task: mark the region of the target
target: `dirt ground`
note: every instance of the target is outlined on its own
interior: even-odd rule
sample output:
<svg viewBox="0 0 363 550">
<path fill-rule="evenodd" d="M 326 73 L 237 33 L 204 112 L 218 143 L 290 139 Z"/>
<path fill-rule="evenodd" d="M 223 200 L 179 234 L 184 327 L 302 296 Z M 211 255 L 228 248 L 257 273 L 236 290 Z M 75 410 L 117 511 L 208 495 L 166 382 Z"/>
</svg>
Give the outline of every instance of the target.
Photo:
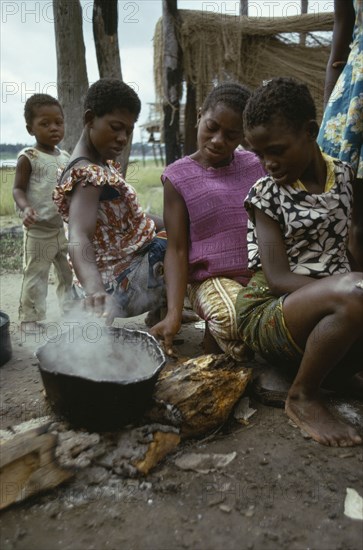
<svg viewBox="0 0 363 550">
<path fill-rule="evenodd" d="M 361 550 L 363 546 L 363 522 L 344 516 L 344 504 L 347 488 L 353 488 L 362 496 L 363 448 L 327 448 L 303 437 L 300 431 L 289 423 L 282 409 L 267 407 L 257 402 L 250 395 L 250 406 L 257 410 L 245 426 L 232 419 L 215 433 L 198 440 L 185 441 L 147 476 L 142 478 L 122 478 L 95 464 L 83 469 L 69 482 L 51 491 L 31 498 L 7 509 L 1 514 L 1 534 L 0 543 L 2 550 L 53 550 L 58 548 L 80 550 L 122 549 L 139 550 L 175 550 L 184 549 L 213 550 L 259 549 L 300 550 Z M 12 359 L 0 369 L 1 389 L 1 428 L 5 429 L 30 419 L 44 416 L 47 412 L 41 380 L 33 353 L 42 342 L 35 336 L 21 337 L 17 323 L 17 310 L 21 276 L 17 274 L 6 274 L 1 279 L 1 307 L 11 318 Z M 235 454 L 235 458 L 226 466 L 205 473 L 181 469 L 174 461 L 190 452 L 201 454 Z M 188 357 L 201 355 L 202 326 L 189 325 L 182 328 L 177 352 Z M 362 431 L 363 405 L 355 400 L 344 401 L 336 399 L 332 402 L 337 411 Z M 54 287 L 50 284 L 48 302 L 50 338 L 56 323 L 62 323 L 57 312 Z M 133 322 L 144 330 L 142 318 Z"/>
</svg>

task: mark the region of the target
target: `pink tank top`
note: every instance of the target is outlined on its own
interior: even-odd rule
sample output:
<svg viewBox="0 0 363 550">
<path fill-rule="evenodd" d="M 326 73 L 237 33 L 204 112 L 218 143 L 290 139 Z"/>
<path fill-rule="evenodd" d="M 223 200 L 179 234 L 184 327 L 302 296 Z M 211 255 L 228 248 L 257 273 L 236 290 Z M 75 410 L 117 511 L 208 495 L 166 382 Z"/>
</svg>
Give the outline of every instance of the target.
<svg viewBox="0 0 363 550">
<path fill-rule="evenodd" d="M 224 276 L 246 284 L 251 274 L 248 270 L 246 238 L 247 230 L 247 214 L 244 207 L 244 200 L 251 187 L 259 178 L 264 176 L 265 172 L 258 158 L 250 152 L 236 150 L 232 161 L 228 166 L 217 168 L 206 168 L 187 156 L 166 167 L 162 176 L 162 181 L 169 180 L 176 190 L 183 198 L 189 213 L 190 227 L 189 260 L 189 282 L 202 281 L 211 277 Z"/>
</svg>

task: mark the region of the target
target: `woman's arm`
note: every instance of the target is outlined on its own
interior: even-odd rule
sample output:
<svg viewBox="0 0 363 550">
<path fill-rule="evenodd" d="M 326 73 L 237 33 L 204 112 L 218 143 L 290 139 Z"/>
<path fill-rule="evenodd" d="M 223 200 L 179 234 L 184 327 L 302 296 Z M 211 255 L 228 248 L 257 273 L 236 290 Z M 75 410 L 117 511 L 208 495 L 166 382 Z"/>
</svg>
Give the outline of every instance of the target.
<svg viewBox="0 0 363 550">
<path fill-rule="evenodd" d="M 167 178 L 164 184 L 164 216 L 165 226 L 167 233 L 167 248 L 164 263 L 164 268 L 166 285 L 167 303 L 167 314 L 164 320 L 157 324 L 151 329 L 151 333 L 155 336 L 160 337 L 164 340 L 167 353 L 172 353 L 172 348 L 173 336 L 177 333 L 181 325 L 183 306 L 187 283 L 188 271 L 188 249 L 189 227 L 189 218 L 187 209 L 183 199 Z"/>
<path fill-rule="evenodd" d="M 352 271 L 363 271 L 363 178 L 356 178 L 353 182 L 353 199 L 352 220 L 349 239 L 349 248 Z"/>
<path fill-rule="evenodd" d="M 335 15 L 331 50 L 326 72 L 324 96 L 324 104 L 326 104 L 341 73 L 348 58 L 350 51 L 349 47 L 352 39 L 355 19 L 355 12 L 352 0 L 335 0 L 334 5 Z"/>
<path fill-rule="evenodd" d="M 96 263 L 93 241 L 96 226 L 99 201 L 102 189 L 89 185 L 85 187 L 78 183 L 75 187 L 71 197 L 69 213 L 69 251 L 73 267 L 77 277 L 86 293 L 86 308 L 96 314 L 101 315 L 105 312 L 108 316 L 112 300 L 110 296 L 106 293 L 101 276 Z M 108 320 L 112 322 L 113 318 Z"/>
<path fill-rule="evenodd" d="M 255 221 L 259 253 L 263 271 L 272 294 L 278 296 L 292 292 L 305 285 L 312 283 L 314 279 L 307 276 L 296 274 L 291 272 L 288 259 L 279 224 L 259 209 L 254 208 Z"/>
<path fill-rule="evenodd" d="M 13 197 L 18 207 L 23 213 L 23 224 L 28 227 L 37 221 L 37 213 L 30 205 L 26 194 L 32 170 L 30 162 L 26 156 L 23 155 L 18 158 L 13 187 Z"/>
</svg>

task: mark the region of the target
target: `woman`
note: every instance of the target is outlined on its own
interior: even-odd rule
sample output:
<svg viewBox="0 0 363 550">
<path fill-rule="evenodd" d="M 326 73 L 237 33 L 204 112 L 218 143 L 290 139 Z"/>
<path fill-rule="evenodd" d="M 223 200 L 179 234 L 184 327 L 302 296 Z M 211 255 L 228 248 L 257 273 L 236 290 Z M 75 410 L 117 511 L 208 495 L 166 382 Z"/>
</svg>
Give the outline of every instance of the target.
<svg viewBox="0 0 363 550">
<path fill-rule="evenodd" d="M 350 163 L 354 171 L 357 183 L 355 187 L 353 216 L 349 248 L 354 260 L 354 267 L 363 269 L 363 222 L 358 213 L 363 209 L 363 154 L 362 150 L 363 134 L 363 0 L 334 0 L 335 18 L 331 51 L 326 73 L 325 92 L 325 98 L 326 108 L 317 141 L 324 152 L 333 157 Z"/>
<path fill-rule="evenodd" d="M 63 218 L 69 228 L 70 256 L 76 279 L 74 287 L 78 297 L 85 299 L 86 310 L 106 317 L 106 323 L 111 324 L 115 316 L 128 317 L 158 309 L 165 303 L 165 293 L 163 271 L 163 262 L 166 246 L 166 232 L 155 233 L 162 229 L 162 219 L 144 213 L 140 205 L 135 191 L 125 180 L 116 159 L 127 144 L 132 133 L 141 108 L 141 103 L 135 91 L 123 82 L 115 79 L 101 79 L 90 87 L 85 100 L 84 128 L 66 169 L 61 175 L 55 191 L 54 199 Z"/>
</svg>

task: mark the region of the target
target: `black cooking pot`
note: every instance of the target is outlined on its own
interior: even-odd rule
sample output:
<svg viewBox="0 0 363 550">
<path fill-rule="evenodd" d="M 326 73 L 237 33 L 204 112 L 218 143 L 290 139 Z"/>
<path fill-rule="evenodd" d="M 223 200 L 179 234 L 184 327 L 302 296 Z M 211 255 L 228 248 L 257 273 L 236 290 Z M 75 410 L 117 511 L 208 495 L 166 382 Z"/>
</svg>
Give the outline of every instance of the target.
<svg viewBox="0 0 363 550">
<path fill-rule="evenodd" d="M 150 402 L 154 386 L 159 372 L 165 364 L 165 355 L 156 340 L 147 332 L 125 329 L 103 329 L 99 340 L 90 342 L 76 334 L 70 338 L 70 334 L 64 333 L 57 342 L 48 342 L 36 351 L 42 379 L 50 405 L 55 413 L 64 417 L 76 428 L 82 427 L 92 431 L 112 431 L 140 419 Z M 103 358 L 97 357 L 101 351 Z M 112 369 L 107 368 L 112 364 Z"/>
<path fill-rule="evenodd" d="M 9 316 L 2 311 L 0 311 L 0 366 L 4 365 L 8 361 L 9 361 L 12 355 L 12 348 L 9 327 L 10 329 L 10 323 Z"/>
</svg>

